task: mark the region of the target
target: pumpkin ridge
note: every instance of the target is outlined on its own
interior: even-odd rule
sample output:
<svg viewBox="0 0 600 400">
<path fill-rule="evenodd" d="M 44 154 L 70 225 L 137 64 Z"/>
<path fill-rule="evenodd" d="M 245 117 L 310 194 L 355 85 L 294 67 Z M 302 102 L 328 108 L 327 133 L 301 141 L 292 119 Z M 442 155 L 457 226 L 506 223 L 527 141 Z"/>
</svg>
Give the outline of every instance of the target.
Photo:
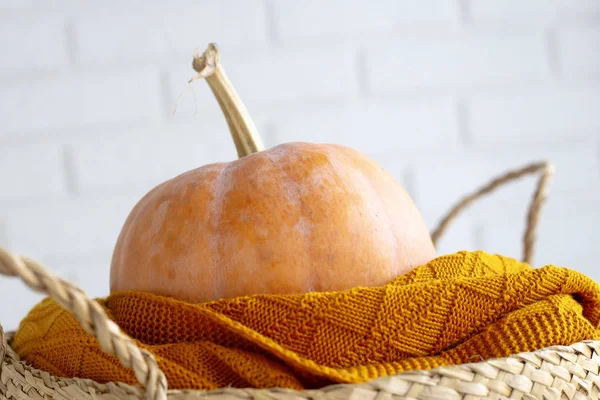
<svg viewBox="0 0 600 400">
<path fill-rule="evenodd" d="M 278 163 L 273 158 L 271 152 L 267 151 L 262 153 L 271 166 L 272 169 L 276 171 L 285 178 L 280 180 L 281 185 L 285 187 L 286 198 L 294 203 L 298 207 L 300 216 L 299 219 L 306 218 L 305 211 L 306 206 L 302 194 L 300 190 L 289 190 L 290 185 L 287 181 L 295 181 L 291 175 Z M 306 234 L 302 235 L 305 245 L 308 249 L 308 253 L 311 260 L 312 234 L 313 230 L 309 227 Z M 307 291 L 314 291 L 316 287 L 316 280 L 315 271 L 311 271 L 308 277 L 308 282 L 306 283 Z M 290 195 L 292 195 L 293 199 L 289 199 Z M 311 268 L 314 264 L 311 261 Z"/>
<path fill-rule="evenodd" d="M 224 201 L 227 195 L 234 186 L 232 176 L 236 162 L 233 162 L 228 164 L 220 171 L 212 182 L 212 187 L 210 191 L 212 196 L 208 209 L 212 211 L 209 218 L 211 231 L 213 235 L 209 241 L 210 245 L 210 251 L 212 251 L 215 257 L 213 266 L 214 272 L 214 279 L 213 286 L 216 293 L 223 293 L 226 283 L 224 278 L 227 276 L 228 265 L 224 263 L 220 245 L 222 233 L 219 229 L 223 218 Z"/>
<path fill-rule="evenodd" d="M 382 199 L 382 194 L 380 191 L 380 186 L 374 184 L 372 179 L 365 172 L 356 166 L 356 158 L 349 155 L 348 151 L 345 147 L 340 154 L 351 162 L 351 167 L 357 174 L 361 176 L 363 181 L 366 182 L 371 189 L 376 195 L 380 210 L 384 213 L 383 219 L 385 220 L 388 233 L 393 239 L 391 242 L 393 246 L 393 265 L 396 275 L 400 275 L 400 267 L 398 249 L 400 240 L 393 227 L 392 221 L 392 217 L 385 203 Z"/>
</svg>

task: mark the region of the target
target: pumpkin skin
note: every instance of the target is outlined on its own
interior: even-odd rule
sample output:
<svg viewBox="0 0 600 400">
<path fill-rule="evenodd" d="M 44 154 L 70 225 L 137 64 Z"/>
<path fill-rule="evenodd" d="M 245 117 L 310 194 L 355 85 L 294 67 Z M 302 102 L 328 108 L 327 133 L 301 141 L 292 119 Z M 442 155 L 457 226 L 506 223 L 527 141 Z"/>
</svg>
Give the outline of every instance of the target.
<svg viewBox="0 0 600 400">
<path fill-rule="evenodd" d="M 195 303 L 255 294 L 287 294 L 344 290 L 359 286 L 380 285 L 434 258 L 435 252 L 429 233 L 417 208 L 405 190 L 378 164 L 359 152 L 343 146 L 306 143 L 286 143 L 230 162 L 212 164 L 187 172 L 159 185 L 142 198 L 129 215 L 117 240 L 111 266 L 111 291 L 134 290 L 149 292 Z"/>
</svg>

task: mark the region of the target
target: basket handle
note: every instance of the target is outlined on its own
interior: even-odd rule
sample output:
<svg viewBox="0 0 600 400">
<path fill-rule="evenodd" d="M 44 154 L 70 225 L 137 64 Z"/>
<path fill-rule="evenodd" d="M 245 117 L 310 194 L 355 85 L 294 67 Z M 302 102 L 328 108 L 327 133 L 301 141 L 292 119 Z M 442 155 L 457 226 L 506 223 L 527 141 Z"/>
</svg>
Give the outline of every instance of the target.
<svg viewBox="0 0 600 400">
<path fill-rule="evenodd" d="M 2 325 L 0 323 L 0 377 L 2 374 L 2 368 L 4 364 L 4 360 L 6 353 L 8 344 L 7 343 L 7 339 L 4 333 Z"/>
<path fill-rule="evenodd" d="M 19 278 L 33 290 L 50 296 L 61 306 L 75 316 L 82 328 L 97 339 L 101 348 L 105 353 L 117 356 L 123 366 L 127 368 L 132 368 L 138 381 L 145 389 L 145 398 L 149 400 L 167 400 L 167 381 L 165 375 L 160 369 L 154 357 L 149 351 L 138 348 L 136 344 L 119 329 L 118 325 L 108 318 L 100 304 L 90 298 L 78 287 L 53 275 L 38 263 L 32 260 L 12 253 L 0 246 L 0 275 L 15 276 Z M 0 362 L 4 357 L 6 342 L 0 325 Z"/>
<path fill-rule="evenodd" d="M 547 161 L 531 163 L 519 169 L 509 171 L 502 175 L 495 178 L 491 181 L 474 192 L 466 196 L 452 207 L 450 211 L 445 215 L 431 235 L 434 245 L 437 245 L 440 238 L 447 229 L 450 223 L 464 210 L 476 200 L 492 192 L 499 187 L 516 180 L 527 175 L 536 174 L 540 175 L 537 186 L 529 206 L 526 222 L 526 228 L 523 237 L 523 249 L 522 260 L 526 263 L 531 264 L 536 237 L 536 230 L 538 225 L 541 209 L 547 198 L 549 184 L 554 171 L 553 165 Z"/>
</svg>

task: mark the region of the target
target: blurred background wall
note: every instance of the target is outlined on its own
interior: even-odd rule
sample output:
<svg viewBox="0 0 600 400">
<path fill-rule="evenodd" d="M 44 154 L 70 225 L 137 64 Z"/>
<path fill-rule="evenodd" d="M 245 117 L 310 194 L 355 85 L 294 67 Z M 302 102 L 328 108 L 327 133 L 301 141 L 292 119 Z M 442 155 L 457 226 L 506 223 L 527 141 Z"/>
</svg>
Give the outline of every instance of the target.
<svg viewBox="0 0 600 400">
<path fill-rule="evenodd" d="M 577 269 L 600 281 L 600 0 L 374 0 L 370 1 L 338 0 L 314 1 L 274 0 L 70 1 L 0 0 L 0 245 L 41 261 L 61 276 L 80 285 L 93 296 L 107 295 L 111 251 L 125 218 L 138 199 L 155 185 L 184 171 L 212 162 L 232 160 L 236 155 L 224 119 L 205 82 L 199 80 L 188 87 L 193 51 L 212 41 L 219 43 L 223 65 L 253 116 L 268 147 L 286 141 L 334 142 L 349 145 L 371 155 L 404 184 L 417 203 L 431 228 L 458 198 L 505 170 L 543 159 L 553 160 L 557 169 L 547 208 L 543 213 L 535 266 L 552 263 Z M 499 192 L 462 215 L 446 234 L 439 252 L 480 249 L 520 258 L 526 208 L 536 181 L 530 177 Z M 27 310 L 40 299 L 14 279 L 0 278 L 0 318 L 6 329 L 14 329 Z"/>
</svg>

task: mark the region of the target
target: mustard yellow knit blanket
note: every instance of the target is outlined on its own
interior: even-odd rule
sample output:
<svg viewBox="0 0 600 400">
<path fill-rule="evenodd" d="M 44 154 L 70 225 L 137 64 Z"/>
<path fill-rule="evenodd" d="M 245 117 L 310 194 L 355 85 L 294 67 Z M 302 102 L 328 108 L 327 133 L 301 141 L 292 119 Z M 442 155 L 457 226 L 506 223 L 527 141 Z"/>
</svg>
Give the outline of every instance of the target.
<svg viewBox="0 0 600 400">
<path fill-rule="evenodd" d="M 170 388 L 213 389 L 224 386 L 265 388 L 277 386 L 297 389 L 318 387 L 335 382 L 359 382 L 412 369 L 423 369 L 500 357 L 553 345 L 567 345 L 586 339 L 599 339 L 600 287 L 594 281 L 573 270 L 551 266 L 535 269 L 509 258 L 478 252 L 461 252 L 438 258 L 380 287 L 358 288 L 343 292 L 294 295 L 259 295 L 198 304 L 191 304 L 149 294 L 129 292 L 118 293 L 100 301 L 112 319 L 141 346 L 151 351 L 166 374 Z M 103 354 L 94 338 L 84 332 L 72 316 L 47 298 L 36 306 L 22 322 L 12 344 L 17 353 L 34 366 L 59 376 L 90 378 L 100 382 L 113 381 L 136 382 L 132 372 L 122 367 L 115 357 Z"/>
</svg>

